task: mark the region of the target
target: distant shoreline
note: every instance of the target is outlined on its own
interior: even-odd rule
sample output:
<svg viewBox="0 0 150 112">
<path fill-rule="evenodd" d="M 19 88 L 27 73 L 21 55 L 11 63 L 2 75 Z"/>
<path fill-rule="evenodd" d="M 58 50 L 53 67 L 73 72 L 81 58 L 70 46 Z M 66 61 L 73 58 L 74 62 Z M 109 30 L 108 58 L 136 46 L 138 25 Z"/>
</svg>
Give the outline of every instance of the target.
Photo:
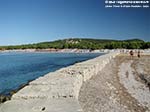
<svg viewBox="0 0 150 112">
<path fill-rule="evenodd" d="M 15 49 L 13 50 L 0 50 L 0 52 L 42 52 L 57 53 L 102 53 L 107 51 L 101 50 L 96 50 L 82 49 Z"/>
<path fill-rule="evenodd" d="M 141 53 L 150 53 L 150 49 L 98 49 L 94 50 L 86 49 L 55 49 L 51 48 L 53 49 L 21 49 L 7 50 L 0 50 L 0 52 L 40 52 L 55 53 L 103 53 L 116 52 L 127 53 L 131 50 L 135 51 L 133 52 L 141 51 Z"/>
</svg>

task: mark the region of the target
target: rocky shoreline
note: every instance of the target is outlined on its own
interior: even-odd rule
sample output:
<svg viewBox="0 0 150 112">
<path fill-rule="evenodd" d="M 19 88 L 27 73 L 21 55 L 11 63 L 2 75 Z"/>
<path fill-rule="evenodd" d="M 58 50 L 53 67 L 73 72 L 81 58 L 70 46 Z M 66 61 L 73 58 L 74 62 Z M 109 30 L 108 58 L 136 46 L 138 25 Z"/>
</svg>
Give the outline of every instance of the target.
<svg viewBox="0 0 150 112">
<path fill-rule="evenodd" d="M 27 83 L 20 85 L 20 87 L 16 89 L 10 91 L 7 95 L 3 94 L 0 94 L 0 104 L 5 102 L 9 100 L 11 100 L 12 95 L 13 95 L 26 86 L 28 86 L 31 81 L 34 81 L 32 80 L 28 81 Z"/>
<path fill-rule="evenodd" d="M 0 103 L 5 103 L 3 102 L 7 101 L 11 99 L 11 96 L 4 95 L 0 95 Z"/>
<path fill-rule="evenodd" d="M 21 85 L 16 89 L 10 91 L 7 95 L 5 94 L 0 94 L 0 104 L 5 102 L 12 99 L 11 98 L 11 97 L 20 90 L 26 86 L 28 86 L 30 82 L 34 81 L 33 80 L 29 80 L 28 82 Z M 74 64 L 82 62 L 83 61 L 76 61 Z M 73 65 L 73 64 L 72 63 L 72 65 Z M 70 66 L 71 66 L 71 65 L 70 64 Z"/>
<path fill-rule="evenodd" d="M 33 111 L 37 112 L 42 111 L 43 107 L 47 112 L 71 112 L 69 111 L 76 112 L 82 112 L 82 109 L 78 101 L 79 92 L 81 87 L 83 83 L 84 82 L 88 80 L 93 76 L 97 74 L 106 64 L 110 62 L 111 59 L 115 57 L 119 53 L 115 52 L 111 53 L 100 56 L 96 58 L 92 59 L 67 67 L 61 69 L 54 72 L 49 73 L 42 77 L 30 82 L 28 86 L 26 86 L 22 89 L 12 96 L 11 100 L 6 102 L 0 106 L 0 112 L 13 112 L 11 111 L 20 112 L 33 112 Z"/>
</svg>

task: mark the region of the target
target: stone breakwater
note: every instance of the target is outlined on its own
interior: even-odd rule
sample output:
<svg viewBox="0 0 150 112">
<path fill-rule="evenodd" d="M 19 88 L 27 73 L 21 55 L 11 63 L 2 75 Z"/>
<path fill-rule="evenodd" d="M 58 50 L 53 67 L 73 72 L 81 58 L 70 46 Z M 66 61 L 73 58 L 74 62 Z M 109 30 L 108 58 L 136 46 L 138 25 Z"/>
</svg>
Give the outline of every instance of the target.
<svg viewBox="0 0 150 112">
<path fill-rule="evenodd" d="M 82 110 L 79 104 L 78 99 L 79 94 L 82 84 L 93 76 L 98 74 L 98 72 L 102 70 L 105 66 L 105 65 L 109 63 L 112 58 L 116 57 L 119 53 L 113 52 L 115 53 L 111 53 L 100 56 L 96 58 L 79 63 L 76 64 L 65 68 L 63 68 L 54 72 L 49 73 L 44 76 L 37 79 L 29 83 L 29 85 L 20 90 L 15 94 L 12 97 L 10 101 L 5 102 L 5 103 L 0 105 L 0 112 L 51 112 L 82 112 Z"/>
</svg>

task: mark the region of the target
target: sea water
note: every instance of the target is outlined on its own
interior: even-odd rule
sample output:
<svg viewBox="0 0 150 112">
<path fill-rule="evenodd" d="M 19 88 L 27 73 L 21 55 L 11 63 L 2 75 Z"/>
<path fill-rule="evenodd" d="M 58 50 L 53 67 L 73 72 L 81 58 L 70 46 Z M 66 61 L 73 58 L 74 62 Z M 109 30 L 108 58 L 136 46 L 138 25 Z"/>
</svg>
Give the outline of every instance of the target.
<svg viewBox="0 0 150 112">
<path fill-rule="evenodd" d="M 29 81 L 33 80 L 39 77 L 44 75 L 49 72 L 55 71 L 63 67 L 65 67 L 74 64 L 74 63 L 83 61 L 94 58 L 103 54 L 97 53 L 39 53 L 33 52 L 35 53 L 23 52 L 1 52 L 0 55 L 0 94 L 7 95 L 13 90 L 14 90 L 18 89 L 21 85 L 25 84 Z"/>
</svg>

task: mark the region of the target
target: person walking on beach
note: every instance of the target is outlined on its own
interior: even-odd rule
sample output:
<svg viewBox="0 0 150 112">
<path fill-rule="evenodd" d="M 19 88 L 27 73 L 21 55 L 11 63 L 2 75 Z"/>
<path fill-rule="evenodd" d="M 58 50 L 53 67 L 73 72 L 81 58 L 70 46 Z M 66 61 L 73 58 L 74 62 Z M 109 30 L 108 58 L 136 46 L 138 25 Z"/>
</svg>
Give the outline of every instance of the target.
<svg viewBox="0 0 150 112">
<path fill-rule="evenodd" d="M 134 54 L 133 52 L 132 49 L 129 53 L 131 57 L 132 59 Z"/>
<path fill-rule="evenodd" d="M 141 51 L 138 51 L 137 56 L 139 59 L 141 57 L 140 52 Z"/>
</svg>

